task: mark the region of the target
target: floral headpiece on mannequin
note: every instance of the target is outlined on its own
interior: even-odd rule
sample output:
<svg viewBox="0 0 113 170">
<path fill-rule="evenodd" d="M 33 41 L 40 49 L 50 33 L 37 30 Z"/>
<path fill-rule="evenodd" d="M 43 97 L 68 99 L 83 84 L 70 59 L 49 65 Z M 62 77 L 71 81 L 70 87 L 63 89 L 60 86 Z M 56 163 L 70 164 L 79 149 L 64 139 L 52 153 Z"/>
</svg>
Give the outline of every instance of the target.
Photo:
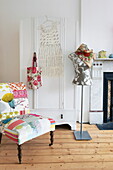
<svg viewBox="0 0 113 170">
<path fill-rule="evenodd" d="M 90 51 L 88 48 L 86 44 L 81 44 L 77 50 L 75 52 L 76 55 L 79 55 L 77 56 L 89 66 L 87 67 L 91 67 L 92 66 L 92 62 L 95 57 L 95 52 L 94 54 L 92 48 Z"/>
</svg>

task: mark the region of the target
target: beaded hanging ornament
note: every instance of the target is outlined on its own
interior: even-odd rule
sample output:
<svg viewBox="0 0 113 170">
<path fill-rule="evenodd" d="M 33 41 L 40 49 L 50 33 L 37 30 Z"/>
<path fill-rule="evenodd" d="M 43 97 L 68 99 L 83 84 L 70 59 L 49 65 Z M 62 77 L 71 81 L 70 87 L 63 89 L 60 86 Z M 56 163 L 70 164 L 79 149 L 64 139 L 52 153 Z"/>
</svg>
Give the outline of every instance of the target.
<svg viewBox="0 0 113 170">
<path fill-rule="evenodd" d="M 50 77 L 59 76 L 62 74 L 63 70 L 63 56 L 60 42 L 58 28 L 57 29 L 58 23 L 53 21 L 48 21 L 47 19 L 47 21 L 42 24 L 41 24 L 40 28 L 40 32 L 39 49 L 39 62 L 42 69 L 43 75 L 46 76 Z"/>
</svg>

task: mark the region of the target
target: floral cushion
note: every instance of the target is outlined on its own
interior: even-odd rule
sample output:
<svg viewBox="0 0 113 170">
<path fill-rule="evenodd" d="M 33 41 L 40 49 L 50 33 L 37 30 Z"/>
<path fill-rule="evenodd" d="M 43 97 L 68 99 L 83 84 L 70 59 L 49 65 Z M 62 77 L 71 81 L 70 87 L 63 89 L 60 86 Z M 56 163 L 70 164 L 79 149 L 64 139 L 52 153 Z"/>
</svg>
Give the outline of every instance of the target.
<svg viewBox="0 0 113 170">
<path fill-rule="evenodd" d="M 24 115 L 20 115 L 16 117 L 10 119 L 6 121 L 8 122 L 2 121 L 3 129 L 3 133 L 8 137 L 18 144 L 21 144 L 29 140 L 39 136 L 50 131 L 54 131 L 55 129 L 55 121 L 52 119 L 43 117 L 39 115 L 35 114 L 28 114 Z"/>
<path fill-rule="evenodd" d="M 18 115 L 28 114 L 29 113 L 29 109 L 28 102 L 26 86 L 21 82 L 17 83 L 0 83 L 0 121 L 6 119 L 14 117 Z"/>
</svg>

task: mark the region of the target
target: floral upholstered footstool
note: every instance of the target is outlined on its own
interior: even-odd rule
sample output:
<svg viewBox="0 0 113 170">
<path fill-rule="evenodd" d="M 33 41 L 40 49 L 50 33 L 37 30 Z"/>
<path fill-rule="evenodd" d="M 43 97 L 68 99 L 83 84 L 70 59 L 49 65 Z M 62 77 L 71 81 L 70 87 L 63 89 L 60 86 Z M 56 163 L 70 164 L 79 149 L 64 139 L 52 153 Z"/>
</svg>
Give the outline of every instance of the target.
<svg viewBox="0 0 113 170">
<path fill-rule="evenodd" d="M 22 83 L 0 83 L 0 144 L 2 139 L 2 134 L 6 135 L 9 138 L 15 142 L 18 146 L 18 156 L 19 162 L 20 164 L 22 159 L 21 148 L 21 144 L 25 143 L 25 142 L 44 134 L 48 132 L 50 132 L 50 147 L 53 143 L 53 132 L 55 129 L 55 122 L 54 120 L 50 118 L 42 117 L 41 115 L 35 114 L 30 113 L 30 111 L 28 105 L 27 91 L 25 85 Z"/>
</svg>

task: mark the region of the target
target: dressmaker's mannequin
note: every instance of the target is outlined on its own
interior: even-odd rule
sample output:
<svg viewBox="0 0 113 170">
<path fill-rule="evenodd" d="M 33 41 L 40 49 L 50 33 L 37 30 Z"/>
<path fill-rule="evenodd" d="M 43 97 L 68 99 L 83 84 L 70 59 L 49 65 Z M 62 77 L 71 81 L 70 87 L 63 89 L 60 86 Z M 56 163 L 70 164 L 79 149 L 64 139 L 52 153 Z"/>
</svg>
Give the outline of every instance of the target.
<svg viewBox="0 0 113 170">
<path fill-rule="evenodd" d="M 91 85 L 92 83 L 91 77 L 90 74 L 90 69 L 92 65 L 93 60 L 95 56 L 95 55 L 92 50 L 89 50 L 87 46 L 88 45 L 82 44 L 81 44 L 79 48 L 78 47 L 77 51 L 70 54 L 69 55 L 68 57 L 72 60 L 74 66 L 75 72 L 75 76 L 73 82 L 74 84 L 81 85 Z"/>
<path fill-rule="evenodd" d="M 82 44 L 81 44 L 79 48 L 74 52 L 70 54 L 69 55 L 68 57 L 72 60 L 74 68 L 75 74 L 75 76 L 73 80 L 73 84 L 80 85 L 82 85 L 81 98 L 81 126 L 80 131 L 75 131 L 74 133 L 76 140 L 90 140 L 91 138 L 88 133 L 87 131 L 82 131 L 82 120 L 83 104 L 83 86 L 86 85 L 88 86 L 92 84 L 91 75 L 90 76 L 91 70 L 92 69 L 90 69 L 92 65 L 93 60 L 95 57 L 95 53 L 94 55 L 93 50 L 89 50 L 87 46 L 88 45 Z"/>
</svg>

